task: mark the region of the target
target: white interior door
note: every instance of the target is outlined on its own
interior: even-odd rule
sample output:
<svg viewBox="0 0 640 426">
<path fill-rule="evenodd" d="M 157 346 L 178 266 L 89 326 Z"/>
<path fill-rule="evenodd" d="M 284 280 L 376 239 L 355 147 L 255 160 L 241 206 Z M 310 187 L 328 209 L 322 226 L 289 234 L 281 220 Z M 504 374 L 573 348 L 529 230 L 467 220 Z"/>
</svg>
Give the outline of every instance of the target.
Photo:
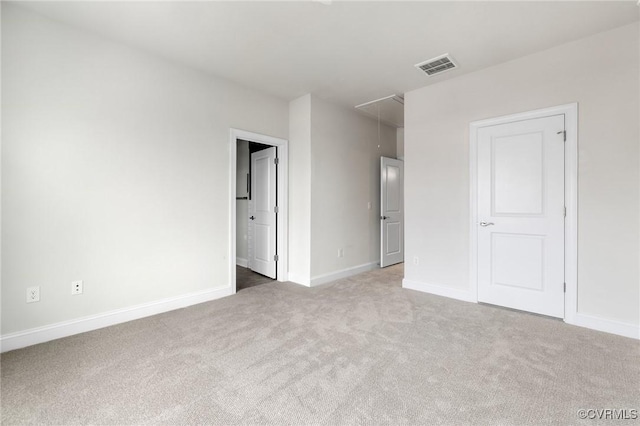
<svg viewBox="0 0 640 426">
<path fill-rule="evenodd" d="M 556 317 L 564 317 L 564 135 L 565 125 L 564 114 L 479 128 L 477 140 L 477 186 L 478 301 Z"/>
<path fill-rule="evenodd" d="M 384 267 L 399 263 L 404 261 L 404 227 L 403 222 L 404 218 L 403 197 L 403 162 L 399 160 L 383 157 L 381 157 L 381 231 L 381 257 L 380 266 Z"/>
<path fill-rule="evenodd" d="M 277 155 L 276 146 L 251 154 L 251 199 L 249 203 L 248 244 L 249 268 L 256 272 L 274 279 L 276 278 L 276 251 L 277 247 L 276 234 L 277 203 L 276 190 L 277 170 L 276 159 Z"/>
</svg>

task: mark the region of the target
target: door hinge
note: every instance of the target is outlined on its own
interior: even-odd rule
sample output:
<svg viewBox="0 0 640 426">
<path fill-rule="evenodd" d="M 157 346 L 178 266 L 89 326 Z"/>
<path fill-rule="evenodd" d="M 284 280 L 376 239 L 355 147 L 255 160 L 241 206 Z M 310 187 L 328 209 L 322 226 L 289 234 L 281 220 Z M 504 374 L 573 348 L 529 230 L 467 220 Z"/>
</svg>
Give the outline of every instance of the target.
<svg viewBox="0 0 640 426">
<path fill-rule="evenodd" d="M 567 138 L 567 134 L 566 130 L 562 130 L 562 131 L 557 132 L 557 134 L 563 134 L 563 141 L 566 142 Z"/>
<path fill-rule="evenodd" d="M 279 158 L 275 158 L 274 160 L 274 164 L 277 165 L 279 164 Z"/>
<path fill-rule="evenodd" d="M 279 210 L 278 206 L 275 206 L 274 209 L 274 213 L 278 213 L 279 211 Z"/>
<path fill-rule="evenodd" d="M 567 282 L 563 283 L 563 292 L 566 293 L 566 283 Z"/>
<path fill-rule="evenodd" d="M 567 209 L 565 205 L 564 210 L 564 217 L 566 218 L 567 213 Z"/>
<path fill-rule="evenodd" d="M 276 253 L 276 255 L 274 255 L 274 261 L 276 261 L 276 263 L 279 259 L 279 257 Z"/>
</svg>

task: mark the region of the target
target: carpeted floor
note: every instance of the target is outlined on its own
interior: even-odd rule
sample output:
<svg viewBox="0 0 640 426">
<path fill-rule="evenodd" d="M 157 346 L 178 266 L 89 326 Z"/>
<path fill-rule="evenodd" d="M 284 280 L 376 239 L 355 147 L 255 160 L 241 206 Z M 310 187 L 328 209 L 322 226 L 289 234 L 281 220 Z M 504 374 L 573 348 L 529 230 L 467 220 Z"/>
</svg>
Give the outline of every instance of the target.
<svg viewBox="0 0 640 426">
<path fill-rule="evenodd" d="M 243 290 L 234 296 L 172 312 L 15 351 L 2 355 L 2 424 L 269 424 L 390 424 L 599 424 L 598 420 L 579 420 L 578 409 L 640 409 L 640 350 L 639 341 L 566 325 L 560 321 L 493 307 L 460 302 L 401 288 L 402 265 L 371 272 L 311 289 L 288 283 L 273 282 Z"/>
</svg>

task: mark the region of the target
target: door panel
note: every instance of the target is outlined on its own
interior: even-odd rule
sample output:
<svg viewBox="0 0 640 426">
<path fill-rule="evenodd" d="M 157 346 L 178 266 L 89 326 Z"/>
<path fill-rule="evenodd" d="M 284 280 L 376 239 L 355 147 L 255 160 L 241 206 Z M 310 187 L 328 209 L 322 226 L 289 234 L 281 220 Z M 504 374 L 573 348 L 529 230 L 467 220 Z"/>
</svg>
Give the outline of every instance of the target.
<svg viewBox="0 0 640 426">
<path fill-rule="evenodd" d="M 252 159 L 252 176 L 257 178 L 253 179 L 252 194 L 252 199 L 254 203 L 256 211 L 264 212 L 269 210 L 269 204 L 273 201 L 269 195 L 270 178 L 269 171 L 270 164 L 268 164 L 271 156 L 265 156 L 261 154 Z"/>
<path fill-rule="evenodd" d="M 276 249 L 276 216 L 275 208 L 277 204 L 276 191 L 276 184 L 277 174 L 275 161 L 276 157 L 276 146 L 251 154 L 251 199 L 249 205 L 249 269 L 274 279 L 276 278 L 276 263 L 275 259 Z"/>
<path fill-rule="evenodd" d="M 544 184 L 543 137 L 542 133 L 537 132 L 528 134 L 496 138 L 493 143 L 493 174 L 492 178 L 493 196 L 492 210 L 494 215 L 510 215 L 514 214 L 535 215 L 542 214 L 544 194 Z"/>
<path fill-rule="evenodd" d="M 384 267 L 399 263 L 404 261 L 404 257 L 403 194 L 403 162 L 399 160 L 383 157 L 381 157 L 381 259 L 380 266 Z"/>
<path fill-rule="evenodd" d="M 399 204 L 400 192 L 399 184 L 400 182 L 400 166 L 386 165 L 386 185 L 387 187 L 385 199 L 386 204 L 386 211 L 389 213 L 399 213 L 401 209 Z"/>
<path fill-rule="evenodd" d="M 399 223 L 387 223 L 386 228 L 387 243 L 386 247 L 386 251 L 387 255 L 394 255 L 400 253 L 401 249 L 401 227 Z"/>
<path fill-rule="evenodd" d="M 269 262 L 269 255 L 271 250 L 269 250 L 270 245 L 269 228 L 271 227 L 261 224 L 254 224 L 254 228 L 255 240 L 260 243 L 256 244 L 255 256 L 255 260 L 263 262 Z"/>
<path fill-rule="evenodd" d="M 493 284 L 542 291 L 544 274 L 543 268 L 544 262 L 544 236 L 517 234 L 508 234 L 492 233 L 492 257 Z"/>
<path fill-rule="evenodd" d="M 478 222 L 477 226 L 478 256 L 478 300 L 484 302 L 556 317 L 564 317 L 564 144 L 563 140 L 564 114 L 543 118 L 520 121 L 482 128 L 478 129 Z"/>
</svg>

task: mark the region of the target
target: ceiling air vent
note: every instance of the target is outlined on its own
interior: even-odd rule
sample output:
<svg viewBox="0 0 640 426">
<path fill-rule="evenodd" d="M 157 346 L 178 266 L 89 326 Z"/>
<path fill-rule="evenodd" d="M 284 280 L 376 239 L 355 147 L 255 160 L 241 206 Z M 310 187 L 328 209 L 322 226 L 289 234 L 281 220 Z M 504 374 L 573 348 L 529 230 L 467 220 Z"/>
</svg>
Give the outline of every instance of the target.
<svg viewBox="0 0 640 426">
<path fill-rule="evenodd" d="M 452 69 L 457 68 L 457 65 L 449 54 L 445 54 L 417 64 L 415 66 L 419 69 L 425 72 L 427 75 L 432 76 Z"/>
</svg>

